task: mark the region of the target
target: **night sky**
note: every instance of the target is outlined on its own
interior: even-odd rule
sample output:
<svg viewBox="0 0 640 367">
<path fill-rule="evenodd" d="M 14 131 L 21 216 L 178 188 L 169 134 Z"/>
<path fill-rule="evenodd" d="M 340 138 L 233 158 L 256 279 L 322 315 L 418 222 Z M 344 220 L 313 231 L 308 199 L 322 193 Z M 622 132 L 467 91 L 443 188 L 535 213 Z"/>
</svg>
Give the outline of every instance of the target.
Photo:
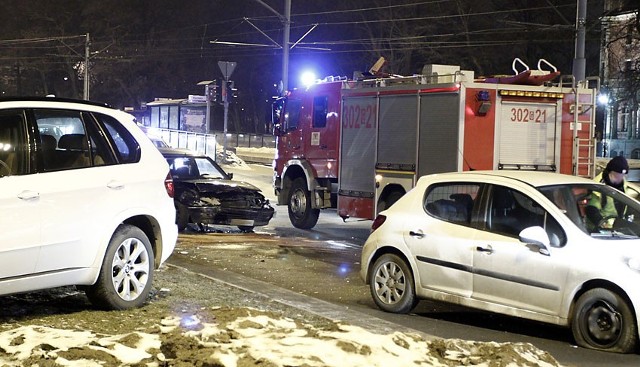
<svg viewBox="0 0 640 367">
<path fill-rule="evenodd" d="M 90 36 L 89 52 L 90 97 L 119 107 L 138 106 L 155 98 L 185 98 L 189 94 L 203 94 L 203 88 L 197 82 L 221 77 L 218 61 L 234 61 L 238 63 L 232 77 L 239 92 L 238 105 L 260 119 L 266 102 L 277 93 L 275 86 L 281 79 L 283 20 L 257 0 L 128 1 L 120 0 L 2 0 L 0 54 L 0 91 L 5 95 L 36 95 L 53 94 L 64 97 L 82 98 L 87 32 Z M 386 72 L 405 75 L 419 73 L 424 64 L 453 64 L 475 71 L 475 75 L 512 74 L 511 63 L 515 56 L 521 58 L 534 68 L 539 58 L 545 58 L 565 74 L 570 74 L 574 53 L 576 0 L 538 1 L 374 0 L 314 1 L 292 0 L 290 44 L 298 42 L 290 51 L 289 87 L 297 87 L 301 71 L 311 69 L 320 77 L 328 75 L 352 76 L 354 71 L 366 71 L 381 55 L 387 59 Z M 600 37 L 598 17 L 603 13 L 602 1 L 589 1 L 587 25 L 587 75 L 597 75 Z M 263 0 L 277 13 L 284 14 L 284 0 Z"/>
</svg>

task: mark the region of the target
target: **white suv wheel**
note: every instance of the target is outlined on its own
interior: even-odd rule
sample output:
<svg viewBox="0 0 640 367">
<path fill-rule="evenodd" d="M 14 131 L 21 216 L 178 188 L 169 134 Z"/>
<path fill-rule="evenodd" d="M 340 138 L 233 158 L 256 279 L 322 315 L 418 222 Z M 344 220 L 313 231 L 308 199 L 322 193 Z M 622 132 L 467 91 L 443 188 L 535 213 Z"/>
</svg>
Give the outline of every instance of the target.
<svg viewBox="0 0 640 367">
<path fill-rule="evenodd" d="M 87 295 L 93 303 L 109 309 L 124 309 L 141 306 L 146 300 L 153 280 L 154 258 L 153 251 L 146 235 L 139 228 L 128 225 L 121 225 L 114 234 L 108 246 L 98 280 L 95 284 L 87 289 Z"/>
</svg>

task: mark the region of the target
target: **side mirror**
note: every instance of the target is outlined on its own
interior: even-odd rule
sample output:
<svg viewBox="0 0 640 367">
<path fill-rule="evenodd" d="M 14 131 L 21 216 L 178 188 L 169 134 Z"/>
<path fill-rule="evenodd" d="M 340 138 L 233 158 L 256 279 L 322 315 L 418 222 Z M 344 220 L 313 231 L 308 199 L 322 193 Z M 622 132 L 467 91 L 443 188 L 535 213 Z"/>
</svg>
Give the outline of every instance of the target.
<svg viewBox="0 0 640 367">
<path fill-rule="evenodd" d="M 523 229 L 519 234 L 519 238 L 521 242 L 525 243 L 529 246 L 533 246 L 540 253 L 549 257 L 550 253 L 549 249 L 550 245 L 550 240 L 546 232 L 542 227 L 538 226 L 533 226 Z"/>
<path fill-rule="evenodd" d="M 227 173 L 228 176 L 231 181 L 233 178 L 233 173 Z"/>
</svg>

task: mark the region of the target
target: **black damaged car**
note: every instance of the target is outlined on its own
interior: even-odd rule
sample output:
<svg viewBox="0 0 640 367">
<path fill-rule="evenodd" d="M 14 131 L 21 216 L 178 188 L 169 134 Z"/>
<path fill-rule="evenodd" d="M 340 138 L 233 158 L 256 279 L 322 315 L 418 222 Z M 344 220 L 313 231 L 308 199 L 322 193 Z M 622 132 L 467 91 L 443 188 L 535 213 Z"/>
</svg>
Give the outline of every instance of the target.
<svg viewBox="0 0 640 367">
<path fill-rule="evenodd" d="M 167 148 L 158 148 L 169 164 L 175 188 L 174 202 L 176 207 L 176 222 L 180 231 L 184 230 L 190 222 L 196 224 L 202 229 L 208 224 L 237 226 L 240 230 L 251 231 L 256 226 L 267 225 L 274 214 L 274 209 L 258 188 L 247 182 L 233 180 L 233 175 L 225 172 L 214 160 L 205 155 L 201 155 L 190 150 Z"/>
</svg>

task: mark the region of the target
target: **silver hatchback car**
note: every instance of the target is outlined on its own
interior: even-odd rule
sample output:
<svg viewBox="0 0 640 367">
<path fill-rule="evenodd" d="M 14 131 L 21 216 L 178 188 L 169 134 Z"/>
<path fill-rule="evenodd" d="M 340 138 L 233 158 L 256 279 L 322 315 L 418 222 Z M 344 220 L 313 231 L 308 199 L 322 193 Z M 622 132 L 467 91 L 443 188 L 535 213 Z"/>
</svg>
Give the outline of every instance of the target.
<svg viewBox="0 0 640 367">
<path fill-rule="evenodd" d="M 419 299 L 444 301 L 493 312 L 569 327 L 577 344 L 583 347 L 622 353 L 637 352 L 640 306 L 640 203 L 617 190 L 584 178 L 543 172 L 507 171 L 476 171 L 430 175 L 420 178 L 415 188 L 378 216 L 372 226 L 372 231 L 363 248 L 361 276 L 369 285 L 373 299 L 380 308 L 388 312 L 405 313 L 413 309 Z"/>
</svg>

